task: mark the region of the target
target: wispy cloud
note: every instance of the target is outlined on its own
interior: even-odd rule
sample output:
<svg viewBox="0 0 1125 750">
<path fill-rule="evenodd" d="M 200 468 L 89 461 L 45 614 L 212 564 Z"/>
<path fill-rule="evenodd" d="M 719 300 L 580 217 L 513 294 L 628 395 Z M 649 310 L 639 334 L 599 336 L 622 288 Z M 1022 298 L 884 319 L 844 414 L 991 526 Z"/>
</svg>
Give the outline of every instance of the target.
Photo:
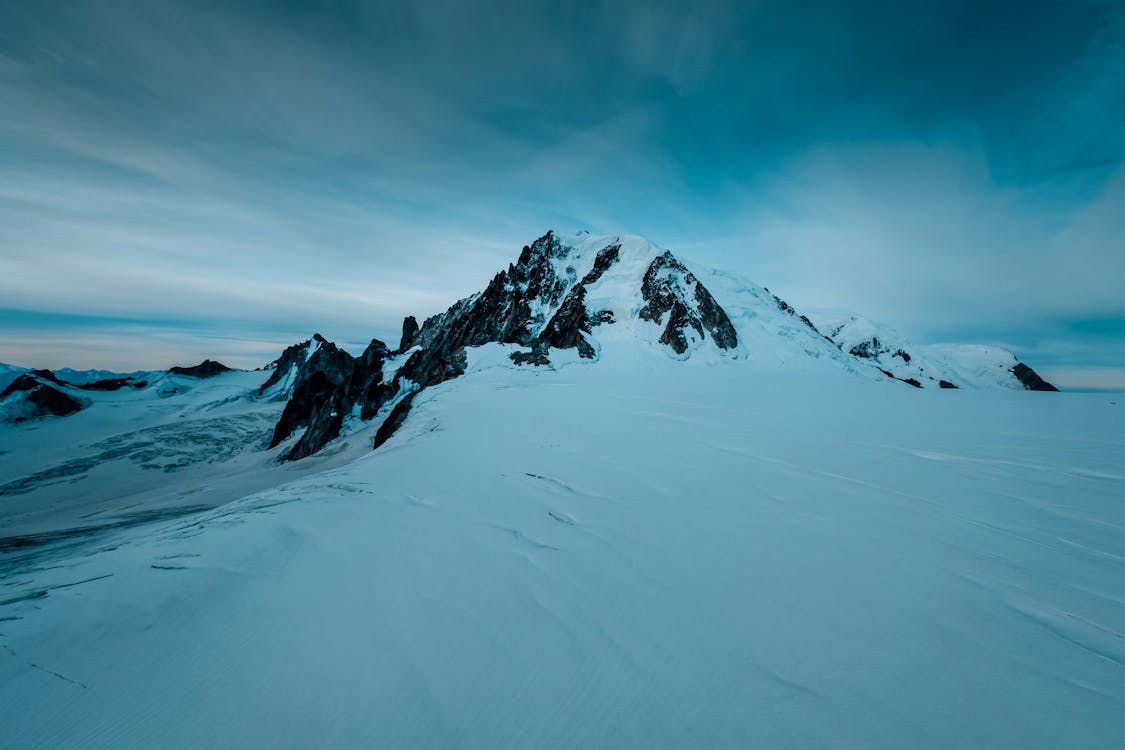
<svg viewBox="0 0 1125 750">
<path fill-rule="evenodd" d="M 642 233 L 708 262 L 743 272 L 807 305 L 849 307 L 886 319 L 919 339 L 1007 340 L 1022 350 L 1043 352 L 1067 338 L 1066 321 L 1121 318 L 1123 180 L 1125 63 L 1123 13 L 1114 3 L 887 3 L 861 8 L 845 4 L 616 2 L 579 6 L 515 2 L 261 4 L 148 2 L 0 5 L 0 294 L 4 308 L 45 317 L 35 333 L 6 329 L 0 359 L 114 366 L 113 336 L 129 347 L 144 339 L 163 352 L 198 352 L 225 337 L 280 343 L 316 328 L 348 341 L 395 334 L 401 314 L 429 314 L 479 287 L 543 228 L 562 225 Z M 1106 364 L 1123 333 L 1112 326 L 1060 358 Z M 134 320 L 139 328 L 105 324 L 99 344 L 51 314 Z"/>
</svg>

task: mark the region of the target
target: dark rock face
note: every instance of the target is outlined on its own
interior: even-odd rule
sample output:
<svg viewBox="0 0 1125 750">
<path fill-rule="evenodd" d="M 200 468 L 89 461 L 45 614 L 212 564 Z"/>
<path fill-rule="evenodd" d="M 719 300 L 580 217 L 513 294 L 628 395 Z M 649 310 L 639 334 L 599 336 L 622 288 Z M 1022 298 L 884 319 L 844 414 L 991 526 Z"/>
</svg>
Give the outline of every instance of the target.
<svg viewBox="0 0 1125 750">
<path fill-rule="evenodd" d="M 666 252 L 652 261 L 644 277 L 641 292 L 646 303 L 638 313 L 642 319 L 659 323 L 666 312 L 670 317 L 659 340 L 678 354 L 683 354 L 688 348 L 687 328 L 692 327 L 702 339 L 706 330 L 719 348 L 728 349 L 737 345 L 737 334 L 725 312 L 697 279 L 670 253 Z"/>
<path fill-rule="evenodd" d="M 414 316 L 408 316 L 403 320 L 402 331 L 398 352 L 405 352 L 413 346 L 419 332 L 419 326 Z"/>
<path fill-rule="evenodd" d="M 168 370 L 169 373 L 179 375 L 202 379 L 214 377 L 232 369 L 216 361 L 210 360 L 205 360 L 198 365 L 187 367 L 173 367 Z"/>
<path fill-rule="evenodd" d="M 144 388 L 147 384 L 147 380 L 126 377 L 124 378 L 108 378 L 89 383 L 75 386 L 83 390 L 102 391 L 115 391 L 127 387 L 138 389 Z"/>
<path fill-rule="evenodd" d="M 16 392 L 33 390 L 46 382 L 62 387 L 67 387 L 67 384 L 60 380 L 50 370 L 30 370 L 22 374 L 9 384 L 0 395 L 0 398 L 4 397 Z"/>
<path fill-rule="evenodd" d="M 532 353 L 515 352 L 509 356 L 517 364 L 549 365 L 548 350 L 552 347 L 560 349 L 576 348 L 582 358 L 594 358 L 596 351 L 583 334 L 590 332 L 592 325 L 614 321 L 611 311 L 603 311 L 593 320 L 586 309 L 587 287 L 597 282 L 608 269 L 619 259 L 620 245 L 616 244 L 598 250 L 593 267 L 578 284 L 572 287 L 551 319 L 531 344 Z"/>
<path fill-rule="evenodd" d="M 374 338 L 359 358 L 352 357 L 318 335 L 313 339 L 320 345 L 310 357 L 302 344 L 287 350 L 295 349 L 297 357 L 289 357 L 290 366 L 297 366 L 293 392 L 275 429 L 270 448 L 275 446 L 303 427 L 305 431 L 291 449 L 282 456 L 282 460 L 296 460 L 314 454 L 340 435 L 344 419 L 358 407 L 360 417 L 365 420 L 373 418 L 382 406 L 396 396 L 402 386 L 400 376 L 389 383 L 384 381 L 384 366 L 391 353 L 385 343 Z M 410 358 L 417 363 L 424 359 L 419 352 Z M 287 358 L 285 353 L 279 362 Z"/>
<path fill-rule="evenodd" d="M 351 377 L 347 385 L 348 400 L 353 404 L 357 403 L 361 405 L 361 418 L 366 420 L 374 416 L 377 411 L 394 393 L 394 389 L 388 384 L 384 383 L 384 364 L 390 353 L 385 343 L 373 338 L 362 355 L 355 363 Z"/>
<path fill-rule="evenodd" d="M 517 263 L 496 275 L 482 293 L 457 302 L 445 312 L 427 319 L 420 328 L 412 316 L 404 320 L 400 352 L 419 346 L 388 383 L 383 371 L 389 352 L 382 342 L 373 341 L 364 355 L 350 365 L 347 378 L 319 366 L 310 368 L 310 372 L 324 371 L 321 379 L 302 375 L 308 365 L 299 365 L 298 384 L 275 431 L 273 446 L 301 427 L 307 427 L 303 436 L 284 458 L 295 459 L 313 453 L 338 435 L 344 418 L 358 403 L 361 419 L 373 418 L 385 404 L 405 393 L 381 428 L 375 442 L 384 441 L 405 418 L 416 392 L 463 374 L 467 366 L 466 347 L 495 342 L 531 345 L 535 338 L 533 331 L 544 321 L 533 308 L 550 309 L 559 303 L 567 284 L 559 276 L 554 264 L 568 252 L 551 231 L 523 250 Z M 263 388 L 280 380 L 303 352 L 290 349 L 278 361 L 276 370 Z M 610 253 L 605 253 L 589 276 L 600 275 L 612 260 Z M 560 340 L 572 334 L 570 322 L 559 318 L 558 334 Z M 580 307 L 585 325 L 585 306 L 571 305 L 571 316 L 578 317 L 576 310 Z M 308 361 L 311 366 L 320 351 Z"/>
<path fill-rule="evenodd" d="M 295 364 L 298 368 L 297 384 L 275 431 L 273 446 L 305 426 L 305 433 L 285 457 L 290 460 L 312 454 L 339 435 L 344 418 L 358 407 L 361 419 L 374 418 L 382 408 L 400 398 L 374 437 L 377 448 L 402 424 L 418 392 L 466 373 L 468 347 L 492 343 L 517 344 L 530 350 L 509 355 L 516 364 L 549 365 L 549 349 L 576 349 L 581 357 L 593 358 L 597 354 L 587 337 L 594 325 L 614 323 L 613 312 L 605 309 L 591 315 L 586 306 L 587 287 L 596 283 L 620 258 L 621 245 L 613 243 L 597 251 L 591 270 L 579 280 L 574 266 L 566 264 L 571 251 L 550 231 L 522 250 L 517 262 L 495 275 L 482 292 L 461 300 L 419 326 L 413 317 L 405 318 L 399 348 L 392 354 L 382 342 L 373 341 L 364 355 L 345 368 L 309 367 L 327 344 L 302 365 L 308 348 L 291 347 L 281 356 L 263 390 L 283 379 Z M 737 346 L 737 335 L 728 317 L 704 286 L 669 252 L 652 263 L 645 278 L 645 297 L 650 319 L 659 321 L 664 312 L 671 312 L 662 340 L 679 353 L 687 350 L 686 327 L 710 336 L 723 349 Z M 388 357 L 416 348 L 393 376 L 383 371 Z"/>
<path fill-rule="evenodd" d="M 288 347 L 282 352 L 280 357 L 271 364 L 272 371 L 269 377 L 259 388 L 259 392 L 264 392 L 284 379 L 293 367 L 298 367 L 305 362 L 307 350 L 313 344 L 311 339 Z M 319 338 L 320 334 L 316 334 L 313 338 Z"/>
<path fill-rule="evenodd" d="M 1017 364 L 1012 368 L 1011 372 L 1027 390 L 1038 391 L 1055 392 L 1059 391 L 1056 387 L 1044 380 L 1031 368 L 1021 362 L 1017 362 Z"/>
<path fill-rule="evenodd" d="M 874 358 L 887 350 L 880 342 L 877 336 L 857 344 L 848 351 L 851 355 L 867 359 Z"/>
<path fill-rule="evenodd" d="M 509 355 L 511 360 L 518 365 L 548 366 L 551 365 L 548 354 L 548 345 L 542 341 L 537 341 L 532 343 L 532 348 L 530 352 L 515 352 Z"/>
<path fill-rule="evenodd" d="M 23 410 L 11 419 L 18 422 L 50 416 L 67 416 L 81 410 L 84 406 L 81 402 L 66 393 L 57 386 L 66 386 L 47 370 L 36 370 L 22 374 L 8 385 L 0 395 L 0 401 L 16 394 L 22 394 L 23 402 Z"/>
<path fill-rule="evenodd" d="M 562 349 L 577 348 L 580 356 L 586 358 L 594 358 L 595 351 L 583 334 L 591 331 L 585 302 L 586 287 L 580 284 L 570 291 L 560 307 L 539 336 L 540 341 L 546 345 L 539 348 L 545 351 L 548 346 Z"/>
<path fill-rule="evenodd" d="M 943 379 L 939 380 L 939 387 L 942 389 L 958 389 L 958 386 L 951 382 Z"/>
<path fill-rule="evenodd" d="M 408 380 L 419 390 L 459 376 L 465 373 L 467 366 L 467 355 L 464 345 L 452 349 L 440 348 L 432 350 L 423 350 L 416 352 L 406 361 L 396 377 L 396 382 L 404 379 Z"/>
<path fill-rule="evenodd" d="M 314 338 L 319 347 L 309 356 L 307 346 L 296 353 L 299 358 L 292 394 L 273 433 L 269 447 L 274 447 L 291 436 L 298 428 L 308 428 L 299 441 L 284 457 L 293 459 L 310 455 L 339 434 L 339 430 L 346 412 L 351 406 L 346 385 L 353 376 L 357 360 L 317 334 Z M 279 369 L 282 362 L 294 347 L 289 347 L 279 360 Z M 290 356 L 288 366 L 293 367 L 297 357 Z"/>
<path fill-rule="evenodd" d="M 551 231 L 530 245 L 524 247 L 517 263 L 498 273 L 481 293 L 457 302 L 444 313 L 431 317 L 424 322 L 414 343 L 428 349 L 451 351 L 464 346 L 477 346 L 492 342 L 530 345 L 534 330 L 545 322 L 540 315 L 532 310 L 532 302 L 552 308 L 560 302 L 565 286 L 551 261 L 564 257 L 566 250 Z"/>
<path fill-rule="evenodd" d="M 323 372 L 315 372 L 298 387 L 294 389 L 291 399 L 287 402 L 281 417 L 274 430 L 269 447 L 272 448 L 288 438 L 299 428 L 312 426 L 316 417 L 325 417 L 325 406 L 329 415 L 340 403 L 338 388 L 340 384 L 334 382 Z M 295 453 L 306 455 L 311 452 L 306 449 L 298 451 L 290 451 L 289 458 Z M 331 429 L 322 423 L 318 427 L 318 432 L 326 432 Z M 308 431 L 302 436 L 302 440 L 307 436 Z"/>
<path fill-rule="evenodd" d="M 373 449 L 376 449 L 386 443 L 405 421 L 417 392 L 413 392 L 406 395 L 394 408 L 378 429 L 373 441 Z"/>
</svg>

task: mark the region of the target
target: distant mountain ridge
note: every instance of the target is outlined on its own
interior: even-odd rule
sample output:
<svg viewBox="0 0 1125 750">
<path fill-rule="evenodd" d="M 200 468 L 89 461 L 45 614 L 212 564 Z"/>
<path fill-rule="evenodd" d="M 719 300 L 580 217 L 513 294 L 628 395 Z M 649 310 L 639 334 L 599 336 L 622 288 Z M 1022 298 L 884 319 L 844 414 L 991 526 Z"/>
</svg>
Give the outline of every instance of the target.
<svg viewBox="0 0 1125 750">
<path fill-rule="evenodd" d="M 852 313 L 834 312 L 813 312 L 814 317 L 823 331 L 841 350 L 871 362 L 889 376 L 918 387 L 960 388 L 964 386 L 981 387 L 999 387 L 1043 391 L 1057 390 L 1009 351 L 1000 347 L 968 344 L 918 345 L 909 342 L 892 328 Z"/>
<path fill-rule="evenodd" d="M 406 419 L 417 392 L 465 374 L 468 349 L 493 344 L 504 346 L 513 366 L 550 368 L 564 362 L 599 359 L 606 345 L 624 353 L 637 346 L 662 352 L 675 359 L 714 363 L 742 360 L 775 362 L 783 366 L 829 366 L 854 376 L 892 379 L 917 388 L 1001 388 L 1057 390 L 1011 353 L 996 346 L 914 346 L 890 328 L 853 314 L 820 315 L 815 322 L 763 287 L 718 270 L 690 268 L 674 254 L 639 236 L 577 234 L 563 237 L 551 230 L 521 250 L 517 260 L 496 274 L 482 291 L 464 298 L 419 325 L 412 315 L 404 319 L 401 340 L 395 349 L 374 338 L 358 358 L 318 334 L 287 348 L 264 369 L 270 374 L 247 398 L 283 401 L 285 405 L 268 444 L 284 459 L 295 460 L 317 453 L 349 429 L 347 424 L 383 417 L 372 443 L 382 445 Z M 231 369 L 209 359 L 194 367 L 175 367 L 157 374 L 59 370 L 74 380 L 30 374 L 21 393 L 35 392 L 54 405 L 41 412 L 14 404 L 13 392 L 0 397 L 0 414 L 19 414 L 21 420 L 75 413 L 86 403 L 75 391 L 154 387 L 161 397 L 170 397 L 189 385 L 167 378 L 215 378 Z M 8 367 L 9 383 L 27 374 L 23 369 Z"/>
</svg>

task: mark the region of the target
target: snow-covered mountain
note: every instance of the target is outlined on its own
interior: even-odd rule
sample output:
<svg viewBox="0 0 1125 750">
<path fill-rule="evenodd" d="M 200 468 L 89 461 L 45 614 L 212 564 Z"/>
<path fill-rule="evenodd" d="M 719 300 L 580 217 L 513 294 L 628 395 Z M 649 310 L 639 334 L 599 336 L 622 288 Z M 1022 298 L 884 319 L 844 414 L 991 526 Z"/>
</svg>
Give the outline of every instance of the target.
<svg viewBox="0 0 1125 750">
<path fill-rule="evenodd" d="M 152 427 L 133 432 L 129 445 L 147 443 L 152 470 L 127 459 L 43 474 L 43 481 L 129 484 L 171 478 L 174 493 L 160 522 L 137 526 L 137 495 L 82 509 L 98 533 L 63 531 L 48 545 L 24 535 L 0 540 L 0 747 L 606 747 L 1079 748 L 1112 748 L 1125 731 L 1125 562 L 1121 409 L 1101 395 L 919 390 L 898 383 L 827 344 L 817 359 L 815 338 L 798 318 L 750 302 L 726 309 L 747 357 L 701 337 L 687 362 L 659 340 L 665 327 L 654 326 L 652 342 L 630 346 L 599 325 L 596 364 L 573 349 L 549 351 L 550 367 L 513 363 L 525 345 L 492 343 L 466 348 L 462 375 L 414 392 L 411 413 L 378 451 L 370 450 L 376 418 L 303 460 L 278 463 L 264 449 L 284 404 L 252 397 L 270 373 L 234 372 L 189 382 L 166 399 L 150 388 L 98 393 L 94 406 L 21 435 L 68 462 L 76 448 L 57 444 L 61 431 L 102 419 L 122 419 L 101 450 L 124 450 L 112 435 L 130 424 L 128 414 L 161 412 Z M 211 510 L 197 510 L 221 484 L 243 483 L 244 497 Z M 697 277 L 722 302 L 723 290 L 701 274 Z M 246 443 L 232 458 L 215 451 Z M 0 458 L 26 461 L 35 451 Z"/>
<path fill-rule="evenodd" d="M 1111 748 L 1125 731 L 1125 549 L 1120 406 L 1101 395 L 1016 393 L 1017 364 L 984 347 L 916 347 L 888 330 L 846 315 L 841 328 L 806 317 L 763 287 L 727 273 L 695 266 L 639 237 L 548 234 L 527 247 L 482 290 L 421 323 L 408 316 L 397 346 L 374 340 L 356 357 L 318 334 L 285 349 L 261 371 L 233 370 L 214 362 L 72 384 L 50 372 L 19 372 L 0 408 L 65 396 L 80 409 L 0 424 L 0 747 L 857 747 Z"/>
<path fill-rule="evenodd" d="M 852 313 L 814 311 L 812 315 L 821 329 L 841 350 L 869 361 L 890 376 L 919 387 L 957 388 L 968 387 L 1055 391 L 1055 387 L 1043 380 L 1028 366 L 1018 361 L 1013 353 L 1000 347 L 979 345 L 913 345 L 892 328 Z"/>
<path fill-rule="evenodd" d="M 81 410 L 86 403 L 73 395 L 74 389 L 56 378 L 49 370 L 32 370 L 20 374 L 0 392 L 0 420 L 16 423 L 53 416 L 58 417 L 71 415 Z"/>
<path fill-rule="evenodd" d="M 403 338 L 395 352 L 375 339 L 357 362 L 333 347 L 331 358 L 314 362 L 312 341 L 287 349 L 265 388 L 294 379 L 290 408 L 274 437 L 273 446 L 285 440 L 299 428 L 306 429 L 284 455 L 291 460 L 314 454 L 346 430 L 349 419 L 385 415 L 374 442 L 380 446 L 405 419 L 417 392 L 465 373 L 466 349 L 495 343 L 511 347 L 507 357 L 520 366 L 545 367 L 575 359 L 597 360 L 604 356 L 628 356 L 640 346 L 662 351 L 670 358 L 705 363 L 742 360 L 791 367 L 826 366 L 859 378 L 888 376 L 919 387 L 924 382 L 960 387 L 952 378 L 972 387 L 999 386 L 1054 390 L 1008 352 L 983 347 L 927 351 L 927 357 L 942 364 L 923 374 L 924 364 L 899 347 L 890 349 L 856 316 L 833 328 L 829 336 L 767 289 L 714 269 L 694 272 L 673 254 L 638 236 L 594 236 L 584 232 L 563 238 L 550 231 L 522 251 L 517 261 L 497 274 L 482 292 L 463 299 L 418 327 L 413 318 L 405 320 Z M 318 337 L 315 352 L 331 345 Z"/>
<path fill-rule="evenodd" d="M 527 247 L 481 291 L 418 324 L 413 316 L 404 319 L 402 339 L 395 350 L 374 338 L 362 356 L 354 357 L 319 335 L 289 347 L 265 368 L 269 376 L 246 397 L 286 402 L 267 446 L 285 460 L 305 459 L 374 418 L 381 425 L 372 442 L 381 446 L 406 418 L 417 392 L 465 373 L 466 350 L 488 344 L 507 345 L 509 359 L 517 365 L 547 368 L 576 359 L 595 361 L 607 356 L 627 356 L 641 348 L 661 351 L 670 358 L 693 363 L 775 365 L 791 369 L 829 367 L 849 377 L 888 377 L 916 387 L 994 387 L 1055 390 L 1005 349 L 977 346 L 914 347 L 891 329 L 851 314 L 820 318 L 820 327 L 762 286 L 714 269 L 691 269 L 677 256 L 639 236 L 595 236 L 583 231 L 563 238 L 552 230 Z M 78 397 L 68 404 L 67 390 L 157 386 L 163 396 L 173 395 L 183 384 L 160 385 L 167 376 L 215 377 L 229 368 L 209 360 L 192 367 L 173 367 L 165 373 L 72 373 L 73 379 L 26 380 L 23 390 L 0 396 L 0 412 L 15 420 L 73 414 L 89 401 Z"/>
</svg>

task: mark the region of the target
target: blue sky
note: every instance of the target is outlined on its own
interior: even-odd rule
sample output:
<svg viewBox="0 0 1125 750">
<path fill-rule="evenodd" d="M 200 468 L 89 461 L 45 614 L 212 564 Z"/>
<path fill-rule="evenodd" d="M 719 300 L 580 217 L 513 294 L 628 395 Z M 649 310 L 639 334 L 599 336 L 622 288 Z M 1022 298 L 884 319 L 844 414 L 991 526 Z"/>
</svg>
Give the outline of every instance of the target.
<svg viewBox="0 0 1125 750">
<path fill-rule="evenodd" d="M 643 234 L 691 259 L 745 274 L 803 308 L 847 308 L 892 325 L 914 340 L 1001 343 L 1063 385 L 1125 385 L 1125 10 L 1120 2 L 759 3 L 533 3 L 8 2 L 0 2 L 0 360 L 47 367 L 156 368 L 213 356 L 244 367 L 269 360 L 280 346 L 318 331 L 342 343 L 395 338 L 403 314 L 429 315 L 478 288 L 548 226 Z"/>
</svg>

